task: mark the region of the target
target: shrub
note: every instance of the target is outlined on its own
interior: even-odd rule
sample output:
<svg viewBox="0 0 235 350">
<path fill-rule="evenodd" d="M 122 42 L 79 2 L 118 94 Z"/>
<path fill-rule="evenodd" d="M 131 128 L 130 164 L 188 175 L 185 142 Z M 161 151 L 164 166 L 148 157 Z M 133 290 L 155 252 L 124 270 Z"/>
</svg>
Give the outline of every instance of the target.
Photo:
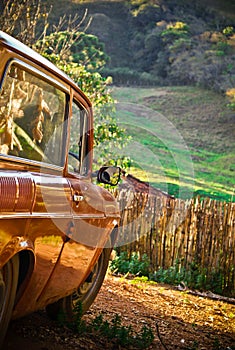
<svg viewBox="0 0 235 350">
<path fill-rule="evenodd" d="M 165 30 L 163 30 L 161 36 L 167 40 L 171 41 L 180 38 L 187 37 L 189 33 L 189 28 L 187 24 L 179 21 L 174 24 L 169 24 Z"/>
<path fill-rule="evenodd" d="M 224 28 L 222 32 L 222 33 L 228 37 L 232 36 L 234 33 L 234 27 L 230 26 L 228 26 Z"/>
<path fill-rule="evenodd" d="M 226 96 L 227 96 L 229 100 L 228 107 L 232 109 L 233 110 L 235 110 L 235 88 L 230 88 L 232 89 L 228 89 L 226 92 Z"/>
<path fill-rule="evenodd" d="M 125 67 L 108 68 L 106 67 L 101 70 L 103 76 L 107 77 L 111 75 L 113 82 L 114 85 L 137 86 L 155 86 L 159 84 L 159 76 L 145 72 L 141 72 Z"/>
<path fill-rule="evenodd" d="M 195 260 L 186 268 L 181 265 L 180 261 L 175 261 L 174 265 L 166 269 L 160 267 L 156 272 L 150 272 L 150 260 L 147 254 L 143 254 L 141 258 L 137 253 L 132 253 L 130 258 L 125 250 L 110 263 L 110 270 L 113 272 L 118 272 L 124 275 L 128 273 L 137 276 L 142 276 L 140 282 L 149 282 L 153 281 L 173 285 L 177 285 L 183 282 L 190 289 L 209 290 L 218 294 L 222 294 L 226 281 L 224 281 L 222 274 L 219 270 L 220 269 L 212 270 L 209 274 L 207 269 L 201 267 L 199 263 Z"/>
<path fill-rule="evenodd" d="M 127 252 L 121 252 L 119 256 L 115 256 L 117 257 L 111 262 L 110 266 L 110 270 L 113 272 L 118 272 L 122 274 L 130 273 L 131 274 L 141 276 L 148 276 L 149 274 L 149 269 L 150 261 L 147 255 L 148 254 L 144 254 L 140 257 L 137 253 L 132 253 L 131 257 L 129 259 Z"/>
</svg>

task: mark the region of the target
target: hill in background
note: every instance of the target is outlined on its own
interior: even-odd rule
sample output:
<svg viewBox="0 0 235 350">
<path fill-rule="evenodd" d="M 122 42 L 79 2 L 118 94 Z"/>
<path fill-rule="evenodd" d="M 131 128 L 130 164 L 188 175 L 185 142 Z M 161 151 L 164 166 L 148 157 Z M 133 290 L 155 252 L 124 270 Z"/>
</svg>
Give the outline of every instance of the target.
<svg viewBox="0 0 235 350">
<path fill-rule="evenodd" d="M 64 14 L 65 10 L 67 15 L 77 13 L 81 15 L 88 9 L 88 17 L 92 16 L 92 22 L 86 32 L 96 35 L 105 46 L 105 51 L 111 59 L 101 72 L 105 75 L 112 75 L 115 84 L 128 85 L 190 85 L 194 84 L 223 92 L 235 85 L 235 69 L 234 65 L 235 41 L 233 26 L 235 19 L 235 4 L 231 1 L 209 1 L 205 2 L 200 0 L 193 2 L 189 0 L 131 0 L 127 1 L 117 0 L 105 1 L 51 0 L 47 2 L 53 5 L 53 10 L 50 17 L 54 21 Z"/>
</svg>

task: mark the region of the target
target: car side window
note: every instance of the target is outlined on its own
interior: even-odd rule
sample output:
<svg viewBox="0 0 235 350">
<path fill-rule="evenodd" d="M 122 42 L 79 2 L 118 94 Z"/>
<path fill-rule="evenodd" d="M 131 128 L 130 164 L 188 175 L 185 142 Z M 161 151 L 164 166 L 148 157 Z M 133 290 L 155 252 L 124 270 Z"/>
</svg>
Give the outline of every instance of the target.
<svg viewBox="0 0 235 350">
<path fill-rule="evenodd" d="M 87 171 L 85 163 L 87 149 L 86 151 L 87 144 L 86 139 L 87 131 L 86 133 L 87 125 L 87 116 L 86 111 L 79 106 L 80 105 L 73 100 L 72 111 L 72 115 L 70 127 L 70 138 L 69 155 L 68 162 L 69 170 L 80 174 L 85 175 Z"/>
<path fill-rule="evenodd" d="M 55 165 L 62 165 L 63 139 L 63 126 L 66 102 L 66 94 L 56 87 L 47 81 L 22 68 L 18 64 L 14 63 L 10 65 L 1 89 L 0 98 L 0 153 L 37 161 L 41 161 Z"/>
</svg>

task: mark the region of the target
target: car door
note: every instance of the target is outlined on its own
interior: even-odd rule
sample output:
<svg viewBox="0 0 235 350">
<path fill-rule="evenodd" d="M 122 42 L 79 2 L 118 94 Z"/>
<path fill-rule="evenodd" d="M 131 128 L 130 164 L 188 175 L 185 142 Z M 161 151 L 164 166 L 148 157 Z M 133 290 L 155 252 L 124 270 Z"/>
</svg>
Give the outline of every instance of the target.
<svg viewBox="0 0 235 350">
<path fill-rule="evenodd" d="M 77 242 L 94 248 L 98 245 L 102 245 L 99 228 L 103 227 L 101 223 L 105 218 L 104 207 L 104 201 L 101 195 L 99 187 L 92 184 L 90 179 L 91 177 L 89 173 L 91 167 L 90 164 L 92 160 L 92 145 L 89 144 L 89 137 L 92 132 L 92 126 L 89 117 L 89 112 L 74 98 L 72 105 L 72 112 L 70 132 L 69 153 L 69 158 L 68 162 L 69 170 L 69 175 L 68 180 L 71 186 L 72 202 L 72 211 L 74 226 L 73 239 Z M 74 163 L 74 159 L 75 157 L 76 165 Z"/>
<path fill-rule="evenodd" d="M 71 202 L 72 218 L 67 237 L 67 241 L 63 248 L 60 259 L 60 263 L 57 267 L 56 272 L 52 277 L 51 283 L 55 292 L 63 293 L 64 284 L 66 284 L 66 288 L 71 293 L 86 279 L 93 266 L 101 253 L 104 246 L 113 227 L 113 218 L 107 217 L 105 212 L 104 199 L 101 188 L 91 183 L 91 173 L 92 151 L 93 145 L 91 144 L 92 136 L 92 123 L 90 111 L 85 108 L 81 103 L 78 95 L 75 94 L 72 104 L 72 110 L 70 124 L 70 136 L 68 162 L 68 170 L 67 179 L 70 185 L 72 204 Z M 63 276 L 63 285 L 59 277 L 59 276 Z M 47 298 L 47 303 L 53 301 Z M 106 193 L 107 198 L 110 195 Z"/>
</svg>

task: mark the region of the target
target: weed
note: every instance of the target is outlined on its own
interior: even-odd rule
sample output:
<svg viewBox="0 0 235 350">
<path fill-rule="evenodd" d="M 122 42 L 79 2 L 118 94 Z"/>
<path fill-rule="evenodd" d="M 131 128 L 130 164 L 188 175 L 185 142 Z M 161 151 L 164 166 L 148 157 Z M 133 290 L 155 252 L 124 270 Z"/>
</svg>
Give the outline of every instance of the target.
<svg viewBox="0 0 235 350">
<path fill-rule="evenodd" d="M 131 279 L 131 284 L 145 283 L 148 284 L 155 284 L 156 282 L 149 280 L 150 279 L 146 276 L 137 277 L 139 276 L 135 277 L 132 281 Z"/>
<path fill-rule="evenodd" d="M 82 306 L 82 302 L 80 301 L 76 303 L 74 310 L 74 318 L 73 327 L 75 331 L 79 334 L 86 332 L 86 328 L 87 328 L 86 324 L 84 320 L 82 320 L 83 311 Z"/>
<path fill-rule="evenodd" d="M 145 349 L 152 343 L 154 338 L 154 334 L 151 328 L 144 325 L 139 333 L 135 332 L 131 326 L 123 326 L 121 318 L 117 313 L 110 321 L 104 320 L 103 314 L 100 314 L 89 323 L 86 323 L 82 318 L 82 303 L 80 302 L 76 304 L 74 311 L 74 319 L 73 323 L 67 324 L 65 318 L 61 319 L 60 322 L 61 325 L 65 324 L 78 334 L 93 334 L 95 333 L 111 342 L 114 345 L 118 347 L 121 346 L 129 347 L 137 349 Z"/>
<path fill-rule="evenodd" d="M 145 253 L 141 258 L 137 253 L 133 253 L 129 259 L 127 252 L 122 252 L 121 251 L 120 256 L 116 256 L 116 258 L 111 262 L 110 266 L 110 270 L 113 272 L 118 272 L 122 274 L 130 273 L 131 274 L 141 276 L 148 276 L 149 272 L 149 266 L 150 262 L 148 257 Z"/>
<path fill-rule="evenodd" d="M 199 345 L 197 341 L 194 341 L 192 345 L 191 346 L 186 348 L 186 350 L 198 350 L 199 349 Z"/>
<path fill-rule="evenodd" d="M 217 350 L 222 349 L 221 347 L 220 340 L 219 342 L 218 338 L 215 338 L 213 342 L 213 350 Z"/>
</svg>

